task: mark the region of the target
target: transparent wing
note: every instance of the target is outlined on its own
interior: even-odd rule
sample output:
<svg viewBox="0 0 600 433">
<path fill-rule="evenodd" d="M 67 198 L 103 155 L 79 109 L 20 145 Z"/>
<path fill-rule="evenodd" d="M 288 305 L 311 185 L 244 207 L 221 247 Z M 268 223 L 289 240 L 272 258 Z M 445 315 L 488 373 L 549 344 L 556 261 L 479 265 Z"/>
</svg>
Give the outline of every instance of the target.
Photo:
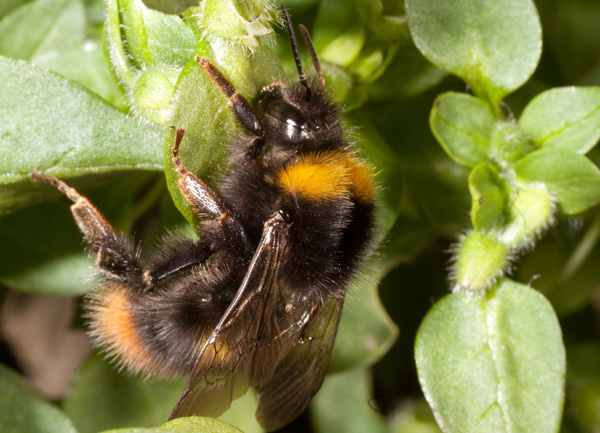
<svg viewBox="0 0 600 433">
<path fill-rule="evenodd" d="M 277 214 L 265 223 L 261 240 L 249 266 L 245 277 L 232 302 L 211 335 L 201 348 L 200 353 L 184 391 L 173 411 L 170 418 L 175 418 L 194 415 L 217 417 L 230 407 L 231 401 L 243 395 L 251 385 L 256 385 L 272 375 L 282 355 L 287 351 L 281 344 L 290 344 L 283 336 L 295 327 L 293 318 L 281 313 L 282 300 L 279 289 L 277 276 L 281 257 L 285 250 L 287 242 L 287 225 L 281 216 Z"/>
<path fill-rule="evenodd" d="M 270 379 L 258 387 L 259 404 L 256 415 L 260 425 L 268 431 L 274 431 L 286 425 L 303 412 L 321 386 L 327 370 L 338 326 L 343 303 L 343 299 L 333 299 L 320 306 L 311 314 L 301 334 L 300 339 L 280 362 Z"/>
</svg>

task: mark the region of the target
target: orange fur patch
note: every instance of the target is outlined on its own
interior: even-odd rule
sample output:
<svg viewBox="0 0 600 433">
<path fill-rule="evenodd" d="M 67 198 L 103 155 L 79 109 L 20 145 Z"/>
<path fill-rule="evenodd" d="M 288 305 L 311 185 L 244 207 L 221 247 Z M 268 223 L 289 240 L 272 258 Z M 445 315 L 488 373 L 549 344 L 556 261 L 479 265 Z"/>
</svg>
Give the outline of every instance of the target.
<svg viewBox="0 0 600 433">
<path fill-rule="evenodd" d="M 364 202 L 373 203 L 375 199 L 375 188 L 373 182 L 373 168 L 369 165 L 365 165 L 362 161 L 352 158 L 352 163 L 349 167 L 351 172 L 350 176 L 352 180 L 352 187 L 354 195 Z"/>
<path fill-rule="evenodd" d="M 118 357 L 120 362 L 135 371 L 139 371 L 150 374 L 160 374 L 160 369 L 150 355 L 140 338 L 134 325 L 132 308 L 129 297 L 124 287 L 115 284 L 96 294 L 92 302 L 90 316 L 92 320 L 93 333 L 98 340 L 108 351 L 110 355 Z"/>
<path fill-rule="evenodd" d="M 372 174 L 362 161 L 351 154 L 337 151 L 308 154 L 296 163 L 286 167 L 279 172 L 277 179 L 280 186 L 294 195 L 300 195 L 311 200 L 322 201 L 334 200 L 353 195 L 368 202 L 373 202 L 375 193 L 372 181 Z"/>
</svg>

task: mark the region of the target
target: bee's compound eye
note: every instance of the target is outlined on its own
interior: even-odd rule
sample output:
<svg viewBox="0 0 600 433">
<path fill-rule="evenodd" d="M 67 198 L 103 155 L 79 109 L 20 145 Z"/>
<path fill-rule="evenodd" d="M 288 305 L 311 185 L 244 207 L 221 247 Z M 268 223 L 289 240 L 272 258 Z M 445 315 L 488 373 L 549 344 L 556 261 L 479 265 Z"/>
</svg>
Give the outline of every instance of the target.
<svg viewBox="0 0 600 433">
<path fill-rule="evenodd" d="M 283 100 L 277 99 L 269 103 L 267 109 L 267 113 L 285 124 L 304 130 L 308 128 L 309 122 L 308 118 L 304 114 L 303 112 L 293 105 Z"/>
</svg>

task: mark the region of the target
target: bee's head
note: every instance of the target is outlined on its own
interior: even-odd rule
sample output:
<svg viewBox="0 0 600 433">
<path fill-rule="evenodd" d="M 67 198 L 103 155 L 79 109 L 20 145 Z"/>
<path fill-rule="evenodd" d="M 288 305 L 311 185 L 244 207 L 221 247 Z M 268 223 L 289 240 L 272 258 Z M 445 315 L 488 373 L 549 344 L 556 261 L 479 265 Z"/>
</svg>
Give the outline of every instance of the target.
<svg viewBox="0 0 600 433">
<path fill-rule="evenodd" d="M 327 147 L 342 142 L 342 131 L 340 127 L 336 106 L 327 99 L 324 94 L 325 81 L 321 71 L 320 64 L 307 29 L 301 25 L 299 27 L 310 52 L 317 75 L 317 80 L 310 85 L 304 73 L 290 17 L 284 6 L 281 5 L 285 18 L 285 22 L 299 76 L 299 82 L 292 85 L 286 85 L 282 83 L 275 83 L 262 90 L 260 101 L 265 113 L 265 120 L 271 130 L 271 134 L 284 144 L 301 145 L 308 148 Z"/>
</svg>

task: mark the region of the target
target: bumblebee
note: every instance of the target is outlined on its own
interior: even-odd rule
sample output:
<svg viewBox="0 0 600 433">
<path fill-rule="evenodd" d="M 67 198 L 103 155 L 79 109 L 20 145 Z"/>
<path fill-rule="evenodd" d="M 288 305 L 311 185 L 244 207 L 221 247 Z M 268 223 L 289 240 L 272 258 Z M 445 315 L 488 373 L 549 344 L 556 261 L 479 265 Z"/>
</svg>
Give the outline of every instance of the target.
<svg viewBox="0 0 600 433">
<path fill-rule="evenodd" d="M 33 172 L 31 178 L 53 185 L 74 202 L 71 211 L 102 276 L 102 283 L 88 295 L 87 312 L 94 340 L 122 365 L 151 376 L 168 377 L 191 374 L 186 386 L 170 418 L 196 415 L 218 417 L 251 386 L 257 388 L 259 404 L 255 417 L 268 432 L 281 428 L 302 413 L 321 386 L 327 369 L 348 285 L 371 248 L 374 226 L 375 194 L 370 167 L 344 138 L 337 106 L 328 99 L 319 62 L 306 27 L 299 26 L 312 58 L 317 76 L 310 84 L 304 74 L 290 17 L 282 6 L 299 77 L 296 83 L 275 82 L 262 89 L 256 108 L 242 96 L 212 62 L 201 57 L 195 60 L 221 92 L 244 132 L 230 141 L 229 170 L 213 189 L 184 167 L 178 151 L 185 131 L 178 128 L 172 158 L 179 176 L 176 183 L 200 220 L 197 231 L 201 236 L 197 242 L 168 235 L 148 261 L 142 261 L 140 249 L 125 234 L 117 233 L 88 199 L 60 180 Z"/>
</svg>

